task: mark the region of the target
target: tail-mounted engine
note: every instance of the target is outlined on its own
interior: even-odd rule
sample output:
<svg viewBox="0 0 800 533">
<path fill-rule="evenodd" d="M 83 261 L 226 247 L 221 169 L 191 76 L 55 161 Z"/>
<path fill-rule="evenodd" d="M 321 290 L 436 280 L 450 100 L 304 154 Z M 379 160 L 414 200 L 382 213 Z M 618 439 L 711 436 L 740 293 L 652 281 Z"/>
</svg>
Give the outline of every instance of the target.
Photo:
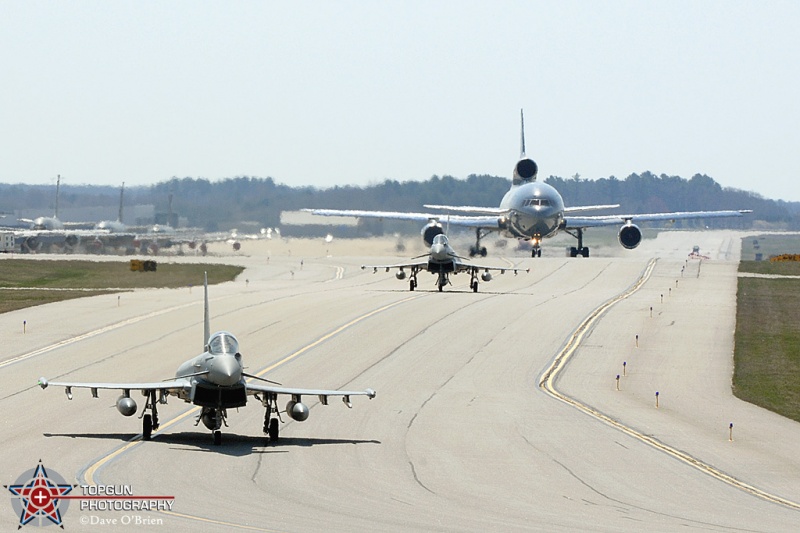
<svg viewBox="0 0 800 533">
<path fill-rule="evenodd" d="M 640 244 L 642 237 L 642 232 L 638 227 L 630 222 L 620 228 L 618 235 L 618 240 L 623 247 L 627 249 L 634 249 Z"/>
<path fill-rule="evenodd" d="M 432 220 L 422 229 L 421 234 L 425 243 L 428 247 L 432 246 L 433 240 L 435 236 L 439 235 L 444 233 L 442 226 L 437 220 Z"/>
<path fill-rule="evenodd" d="M 514 169 L 512 184 L 517 185 L 524 183 L 533 182 L 535 181 L 538 173 L 538 166 L 532 159 L 524 158 L 518 161 Z"/>
</svg>

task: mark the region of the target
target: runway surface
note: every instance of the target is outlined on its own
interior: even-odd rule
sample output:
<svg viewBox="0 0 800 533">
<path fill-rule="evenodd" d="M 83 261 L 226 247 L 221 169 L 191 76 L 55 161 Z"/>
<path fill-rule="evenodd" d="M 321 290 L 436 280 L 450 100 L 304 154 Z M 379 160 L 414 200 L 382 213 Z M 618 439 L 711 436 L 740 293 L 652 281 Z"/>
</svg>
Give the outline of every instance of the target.
<svg viewBox="0 0 800 533">
<path fill-rule="evenodd" d="M 266 444 L 260 402 L 229 412 L 221 446 L 213 446 L 210 432 L 195 423 L 196 409 L 172 397 L 160 410 L 162 428 L 149 443 L 140 441 L 141 420 L 121 416 L 114 407 L 117 393 L 101 390 L 99 400 L 80 389 L 69 402 L 61 388 L 39 389 L 37 378 L 83 381 L 154 381 L 171 378 L 180 363 L 202 351 L 202 290 L 150 290 L 80 299 L 0 315 L 5 344 L 0 361 L 1 469 L 5 486 L 40 462 L 72 483 L 129 486 L 136 495 L 175 496 L 172 512 L 83 512 L 75 500 L 64 515 L 65 531 L 96 531 L 90 517 L 110 519 L 133 515 L 155 521 L 144 528 L 183 531 L 345 531 L 796 531 L 800 526 L 800 425 L 733 398 L 730 387 L 739 237 L 735 232 L 669 232 L 631 251 L 615 250 L 606 257 L 563 259 L 559 248 L 545 248 L 541 260 L 513 254 L 481 261 L 532 267 L 530 274 L 496 276 L 475 295 L 467 288 L 468 276 L 456 276 L 442 294 L 436 291 L 433 276 L 422 275 L 417 292 L 387 273 L 360 270 L 360 264 L 387 260 L 384 249 L 338 243 L 325 249 L 296 242 L 291 247 L 253 243 L 248 256 L 218 259 L 248 266 L 237 281 L 210 287 L 212 330 L 226 329 L 237 335 L 248 372 L 260 373 L 287 386 L 378 390 L 375 400 L 355 396 L 352 410 L 333 399 L 327 407 L 307 397 L 312 416 L 302 424 L 285 418 L 278 444 Z M 20 521 L 8 503 L 0 518 L 3 529 L 16 529 Z M 699 262 L 685 259 L 696 243 L 711 260 Z"/>
</svg>

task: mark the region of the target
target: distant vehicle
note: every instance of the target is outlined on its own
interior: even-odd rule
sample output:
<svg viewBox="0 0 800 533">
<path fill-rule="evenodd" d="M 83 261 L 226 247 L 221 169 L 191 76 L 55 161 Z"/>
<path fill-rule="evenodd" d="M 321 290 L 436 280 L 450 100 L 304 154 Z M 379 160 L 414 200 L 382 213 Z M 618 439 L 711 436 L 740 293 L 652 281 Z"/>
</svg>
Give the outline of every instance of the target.
<svg viewBox="0 0 800 533">
<path fill-rule="evenodd" d="M 709 257 L 701 254 L 700 251 L 700 246 L 698 245 L 694 245 L 692 251 L 689 255 L 689 259 L 709 259 Z"/>
<path fill-rule="evenodd" d="M 569 248 L 569 256 L 589 257 L 589 248 L 583 245 L 583 233 L 586 228 L 622 224 L 618 234 L 619 243 L 626 249 L 636 248 L 641 243 L 642 231 L 634 224 L 638 222 L 721 217 L 737 217 L 752 211 L 742 210 L 710 211 L 588 216 L 572 216 L 575 212 L 615 208 L 619 205 L 593 205 L 577 207 L 565 207 L 562 197 L 555 188 L 545 183 L 537 181 L 538 165 L 525 154 L 524 120 L 521 110 L 521 156 L 514 168 L 511 188 L 501 200 L 499 207 L 428 205 L 424 207 L 446 213 L 412 213 L 356 210 L 303 209 L 313 214 L 324 216 L 347 216 L 420 221 L 427 221 L 427 225 L 422 229 L 422 236 L 428 247 L 432 244 L 434 236 L 444 233 L 441 222 L 444 218 L 452 225 L 476 228 L 476 244 L 470 248 L 470 256 L 486 256 L 486 248 L 481 246 L 481 239 L 495 230 L 507 237 L 528 240 L 532 244 L 531 257 L 541 257 L 541 241 L 563 231 L 577 238 L 577 246 Z M 466 213 L 466 215 L 452 215 L 447 213 Z"/>
<path fill-rule="evenodd" d="M 413 292 L 418 285 L 417 275 L 420 271 L 424 270 L 437 275 L 436 285 L 440 293 L 446 285 L 450 284 L 449 275 L 468 271 L 470 275 L 470 282 L 469 286 L 474 292 L 478 292 L 478 274 L 483 281 L 487 282 L 492 279 L 490 271 L 494 270 L 499 271 L 503 274 L 506 270 L 513 271 L 516 275 L 521 269 L 528 273 L 529 269 L 523 269 L 478 265 L 462 261 L 462 258 L 456 255 L 445 234 L 439 234 L 434 237 L 429 252 L 414 259 L 426 259 L 416 262 L 387 265 L 363 265 L 361 269 L 372 268 L 375 273 L 379 268 L 388 271 L 397 268 L 396 278 L 402 280 L 406 278 L 406 268 L 410 271 L 409 289 Z"/>
<path fill-rule="evenodd" d="M 49 382 L 45 377 L 39 378 L 39 385 L 44 389 L 50 385 L 65 387 L 67 396 L 71 401 L 73 388 L 90 388 L 93 397 L 97 398 L 99 389 L 116 389 L 122 392 L 116 403 L 118 411 L 125 416 L 133 416 L 137 410 L 136 403 L 130 394 L 132 390 L 139 390 L 147 398 L 141 416 L 143 423 L 142 440 L 151 440 L 152 431 L 159 429 L 157 404 L 166 404 L 168 395 L 175 396 L 184 401 L 202 407 L 195 425 L 201 422 L 212 432 L 214 445 L 221 445 L 221 429 L 226 422 L 227 410 L 246 405 L 248 396 L 255 396 L 265 409 L 264 431 L 269 437 L 269 442 L 276 442 L 279 436 L 279 409 L 277 399 L 279 395 L 286 395 L 291 397 L 285 408 L 286 414 L 295 421 L 305 421 L 309 415 L 309 409 L 301 400 L 302 396 L 317 396 L 323 405 L 327 405 L 329 396 L 342 396 L 345 404 L 350 407 L 350 396 L 364 395 L 374 399 L 376 392 L 371 389 L 360 391 L 284 388 L 273 382 L 245 372 L 238 341 L 230 332 L 222 331 L 210 334 L 207 275 L 204 282 L 204 352 L 180 365 L 173 380 L 154 382 L 115 383 L 99 382 Z M 249 383 L 246 378 L 258 381 L 262 383 Z"/>
</svg>

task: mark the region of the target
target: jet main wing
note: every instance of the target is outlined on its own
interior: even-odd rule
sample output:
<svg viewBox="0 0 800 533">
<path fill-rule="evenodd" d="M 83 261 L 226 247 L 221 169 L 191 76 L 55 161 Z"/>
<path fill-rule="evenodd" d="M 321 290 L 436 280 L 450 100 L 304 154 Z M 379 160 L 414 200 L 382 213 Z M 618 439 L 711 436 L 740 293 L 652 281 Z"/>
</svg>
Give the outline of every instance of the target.
<svg viewBox="0 0 800 533">
<path fill-rule="evenodd" d="M 44 389 L 51 385 L 66 388 L 69 395 L 72 388 L 82 388 L 95 390 L 100 389 L 123 390 L 139 390 L 143 391 L 164 390 L 177 390 L 192 385 L 184 378 L 174 380 L 158 382 L 118 383 L 105 383 L 99 382 L 95 383 L 85 382 L 51 382 L 43 377 L 38 380 L 39 386 Z"/>
<path fill-rule="evenodd" d="M 457 212 L 501 216 L 509 213 L 510 210 L 506 208 L 492 207 L 468 206 L 430 205 L 425 203 L 425 208 L 449 212 Z"/>
<path fill-rule="evenodd" d="M 396 264 L 388 265 L 362 265 L 361 268 L 363 270 L 368 268 L 372 268 L 376 271 L 379 269 L 385 269 L 387 270 L 396 268 L 399 269 L 425 269 L 429 263 L 426 260 L 425 262 L 409 263 Z"/>
<path fill-rule="evenodd" d="M 564 212 L 567 213 L 594 210 L 599 210 L 619 208 L 619 204 L 609 204 L 607 205 L 597 205 L 581 206 L 565 207 Z"/>
<path fill-rule="evenodd" d="M 333 390 L 317 389 L 290 388 L 258 383 L 246 383 L 245 387 L 249 395 L 253 395 L 259 393 L 276 394 L 280 394 L 296 396 L 319 396 L 323 397 L 332 396 L 340 396 L 345 397 L 361 395 L 367 396 L 371 399 L 376 396 L 376 392 L 371 389 L 367 389 L 360 391 Z"/>
<path fill-rule="evenodd" d="M 458 261 L 456 264 L 458 271 L 489 271 L 493 270 L 498 271 L 503 274 L 507 271 L 511 271 L 516 275 L 519 271 L 529 272 L 530 268 L 505 267 L 481 265 Z"/>
<path fill-rule="evenodd" d="M 382 218 L 396 220 L 403 220 L 424 222 L 433 221 L 449 221 L 450 224 L 459 226 L 490 229 L 499 229 L 497 216 L 475 216 L 453 215 L 438 213 L 400 212 L 380 211 L 344 210 L 322 209 L 302 209 L 301 211 L 308 212 L 314 215 L 323 216 L 350 216 L 358 218 Z M 503 210 L 497 214 L 502 214 L 507 212 L 507 210 Z M 486 208 L 475 208 L 478 209 L 488 209 Z"/>
<path fill-rule="evenodd" d="M 565 225 L 564 229 L 572 229 L 597 227 L 621 224 L 630 222 L 633 223 L 653 221 L 668 221 L 684 219 L 740 217 L 744 214 L 752 212 L 751 210 L 722 210 L 716 211 L 676 212 L 669 213 L 604 215 L 596 216 L 577 217 L 567 216 L 564 220 Z"/>
</svg>

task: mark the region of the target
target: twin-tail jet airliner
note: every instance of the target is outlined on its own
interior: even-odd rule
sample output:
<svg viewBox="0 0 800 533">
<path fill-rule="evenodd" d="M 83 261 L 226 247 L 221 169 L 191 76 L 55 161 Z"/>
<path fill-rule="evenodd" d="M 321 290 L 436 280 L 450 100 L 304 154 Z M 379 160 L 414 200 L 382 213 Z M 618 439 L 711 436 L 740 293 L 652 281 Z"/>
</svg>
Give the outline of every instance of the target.
<svg viewBox="0 0 800 533">
<path fill-rule="evenodd" d="M 654 221 L 671 221 L 682 219 L 737 217 L 752 211 L 746 210 L 734 210 L 586 216 L 574 215 L 584 211 L 618 208 L 618 205 L 594 205 L 574 207 L 565 207 L 563 199 L 557 190 L 548 184 L 537 180 L 538 164 L 525 153 L 524 117 L 521 110 L 521 155 L 514 168 L 511 187 L 502 199 L 498 207 L 427 205 L 423 206 L 439 213 L 413 213 L 378 211 L 317 209 L 304 209 L 313 214 L 323 216 L 352 216 L 362 218 L 381 218 L 427 222 L 422 231 L 423 238 L 428 247 L 432 244 L 434 236 L 444 233 L 441 222 L 445 217 L 450 225 L 474 228 L 476 232 L 476 244 L 470 248 L 470 256 L 480 255 L 485 256 L 487 251 L 480 241 L 490 233 L 496 231 L 507 237 L 529 241 L 532 246 L 532 257 L 541 257 L 541 243 L 543 239 L 555 236 L 561 230 L 577 238 L 577 246 L 571 247 L 568 254 L 572 257 L 589 257 L 589 248 L 583 244 L 583 232 L 588 228 L 621 224 L 618 236 L 619 243 L 626 249 L 636 248 L 641 242 L 642 232 L 636 223 Z"/>
<path fill-rule="evenodd" d="M 201 408 L 195 424 L 203 423 L 213 434 L 213 443 L 218 446 L 221 442 L 221 427 L 227 424 L 227 410 L 245 406 L 249 396 L 254 396 L 265 407 L 264 433 L 268 435 L 270 443 L 277 441 L 279 434 L 280 411 L 277 401 L 279 394 L 291 397 L 286 405 L 285 412 L 294 421 L 305 421 L 309 415 L 309 407 L 301 401 L 303 396 L 317 396 L 323 405 L 327 405 L 329 396 L 340 396 L 349 408 L 351 396 L 363 395 L 373 399 L 377 393 L 371 389 L 356 391 L 286 388 L 266 379 L 245 372 L 238 341 L 231 332 L 223 331 L 210 334 L 207 275 L 205 281 L 204 352 L 180 365 L 174 379 L 158 382 L 118 383 L 50 382 L 45 377 L 39 378 L 39 385 L 44 389 L 51 385 L 65 388 L 67 398 L 72 400 L 72 388 L 89 388 L 93 397 L 97 398 L 99 389 L 121 390 L 122 394 L 117 400 L 116 407 L 123 416 L 133 416 L 137 410 L 137 404 L 131 396 L 131 390 L 139 390 L 146 399 L 140 417 L 143 421 L 142 440 L 150 440 L 153 431 L 159 428 L 157 404 L 167 404 L 167 398 L 171 395 Z"/>
<path fill-rule="evenodd" d="M 387 272 L 394 268 L 398 269 L 396 277 L 401 280 L 406 279 L 406 268 L 410 273 L 409 287 L 412 292 L 418 286 L 417 274 L 424 270 L 437 275 L 436 285 L 441 293 L 445 285 L 450 284 L 449 275 L 466 272 L 470 274 L 469 288 L 478 293 L 478 276 L 485 282 L 491 281 L 492 277 L 490 271 L 500 271 L 503 275 L 507 269 L 515 274 L 522 270 L 528 273 L 529 269 L 522 269 L 511 267 L 502 267 L 479 265 L 467 262 L 457 255 L 449 243 L 446 234 L 439 234 L 434 237 L 430 250 L 427 254 L 413 258 L 423 260 L 413 262 L 388 265 L 362 265 L 361 269 L 372 268 L 374 273 L 379 269 L 386 269 Z"/>
</svg>

